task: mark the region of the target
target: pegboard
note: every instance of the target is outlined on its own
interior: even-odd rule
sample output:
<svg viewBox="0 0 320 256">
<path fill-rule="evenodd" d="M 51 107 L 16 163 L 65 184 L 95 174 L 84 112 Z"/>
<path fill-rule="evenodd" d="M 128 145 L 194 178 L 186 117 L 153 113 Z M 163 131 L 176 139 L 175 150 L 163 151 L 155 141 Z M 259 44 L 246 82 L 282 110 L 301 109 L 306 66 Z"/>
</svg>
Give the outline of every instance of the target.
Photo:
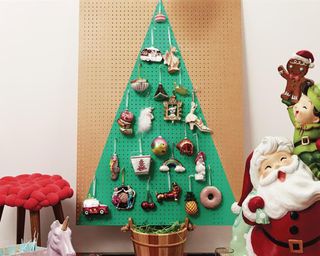
<svg viewBox="0 0 320 256">
<path fill-rule="evenodd" d="M 137 67 L 134 63 L 142 49 L 151 45 L 150 38 L 150 16 L 155 6 L 155 1 L 93 1 L 81 1 L 79 86 L 78 177 L 77 212 L 80 224 L 91 225 L 123 225 L 129 216 L 133 217 L 136 223 L 165 224 L 185 217 L 184 206 L 184 195 L 188 188 L 188 175 L 194 173 L 194 159 L 183 156 L 176 150 L 175 155 L 184 165 L 187 171 L 181 174 L 171 171 L 171 179 L 183 187 L 183 195 L 179 202 L 165 202 L 153 212 L 145 213 L 139 205 L 146 197 L 146 177 L 134 176 L 130 161 L 130 154 L 138 153 L 139 148 L 137 136 L 129 138 L 121 134 L 115 121 L 125 108 L 125 92 L 130 86 L 128 78 L 131 71 L 130 81 L 137 77 Z M 230 206 L 234 199 L 224 172 L 230 166 L 238 165 L 228 177 L 238 177 L 242 166 L 242 132 L 241 53 L 239 20 L 233 21 L 234 5 L 228 5 L 228 1 L 204 1 L 207 6 L 202 3 L 176 1 L 175 4 L 165 2 L 174 12 L 170 17 L 180 13 L 181 24 L 171 30 L 172 44 L 178 47 L 175 37 L 181 31 L 182 36 L 190 40 L 185 42 L 189 54 L 185 54 L 184 46 L 178 50 L 181 63 L 183 85 L 192 89 L 191 77 L 200 101 L 196 98 L 198 105 L 197 114 L 206 120 L 209 127 L 215 131 L 213 136 L 219 152 L 219 156 L 209 134 L 199 133 L 200 149 L 207 153 L 207 163 L 211 164 L 213 171 L 213 184 L 220 189 L 224 198 L 223 203 L 218 210 L 208 210 L 200 206 L 200 216 L 192 219 L 196 224 L 209 225 L 231 224 L 232 220 L 229 213 Z M 163 109 L 162 102 L 155 102 L 152 98 L 158 83 L 158 64 L 143 64 L 140 76 L 147 78 L 152 88 L 151 97 L 143 97 L 131 91 L 129 109 L 137 118 L 141 109 L 150 106 L 154 107 L 153 131 L 143 136 L 143 149 L 146 154 L 150 152 L 150 144 L 155 135 L 161 135 L 171 143 L 180 141 L 184 136 L 183 123 L 172 124 L 163 120 Z M 125 179 L 138 193 L 134 210 L 118 212 L 111 203 L 113 188 L 121 184 L 120 178 L 115 182 L 110 180 L 109 159 L 113 152 L 113 141 L 116 136 L 118 142 L 117 151 L 121 167 L 125 167 L 126 171 Z M 97 197 L 101 202 L 109 204 L 110 214 L 106 217 L 99 217 L 89 220 L 80 214 L 81 204 L 88 192 L 95 172 L 97 176 Z M 158 170 L 164 159 L 159 159 L 153 155 L 152 177 L 150 187 L 154 199 L 154 191 L 162 192 L 168 190 L 167 175 Z M 168 23 L 156 25 L 154 30 L 155 46 L 164 53 L 169 47 L 167 33 Z M 163 67 L 162 82 L 168 94 L 171 94 L 173 82 L 178 80 L 178 75 L 169 75 Z M 178 97 L 183 103 L 183 116 L 189 112 L 191 97 Z M 193 190 L 199 202 L 199 194 L 205 183 L 193 182 Z M 183 58 L 193 69 L 188 76 Z M 188 137 L 195 142 L 191 131 L 188 131 Z M 231 31 L 238 31 L 239 38 L 235 39 L 236 34 Z M 148 32 L 143 42 L 143 36 L 148 28 Z M 196 16 L 200 10 L 203 16 Z M 223 26 L 231 35 L 225 33 Z M 230 144 L 229 150 L 224 148 Z M 234 44 L 238 39 L 239 45 Z M 136 123 L 133 129 L 137 130 Z"/>
</svg>

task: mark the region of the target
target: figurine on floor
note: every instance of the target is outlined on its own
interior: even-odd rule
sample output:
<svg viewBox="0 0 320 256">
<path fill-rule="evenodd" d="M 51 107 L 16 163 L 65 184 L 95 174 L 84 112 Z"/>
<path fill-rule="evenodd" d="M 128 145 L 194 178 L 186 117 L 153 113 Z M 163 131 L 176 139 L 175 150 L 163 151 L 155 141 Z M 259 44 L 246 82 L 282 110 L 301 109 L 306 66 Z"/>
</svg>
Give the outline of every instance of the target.
<svg viewBox="0 0 320 256">
<path fill-rule="evenodd" d="M 297 156 L 293 154 L 293 145 L 288 139 L 280 137 L 265 137 L 254 151 L 251 159 L 249 168 L 246 168 L 241 199 L 242 203 L 241 207 L 244 220 L 249 224 L 253 226 L 248 233 L 246 240 L 247 255 L 250 256 L 287 256 L 300 255 L 309 256 L 320 255 L 320 231 L 317 224 L 320 214 L 320 182 L 315 180 L 311 171 Z M 253 188 L 256 192 L 248 195 L 247 192 Z"/>
<path fill-rule="evenodd" d="M 320 109 L 320 87 L 317 85 L 313 85 L 310 81 L 306 81 L 303 86 L 302 93 L 299 101 L 293 106 L 288 107 L 288 113 L 291 121 L 294 126 L 294 135 L 293 139 L 294 145 L 294 154 L 298 155 L 303 162 L 308 165 L 317 179 L 320 179 Z"/>
<path fill-rule="evenodd" d="M 64 220 L 63 224 L 60 224 L 58 220 L 55 220 L 50 227 L 51 229 L 48 235 L 47 250 L 47 255 L 50 256 L 75 256 L 76 254 L 71 243 L 71 233 L 72 233 L 69 227 L 68 228 L 69 221 L 69 217 L 65 217 L 67 218 Z"/>
<path fill-rule="evenodd" d="M 278 67 L 278 71 L 281 76 L 287 81 L 286 87 L 284 93 L 281 94 L 282 102 L 288 106 L 296 104 L 299 100 L 301 95 L 301 87 L 303 83 L 307 80 L 313 82 L 305 77 L 309 69 L 314 67 L 314 58 L 312 53 L 306 50 L 301 50 L 296 53 L 287 63 L 287 72 L 282 65 Z"/>
</svg>

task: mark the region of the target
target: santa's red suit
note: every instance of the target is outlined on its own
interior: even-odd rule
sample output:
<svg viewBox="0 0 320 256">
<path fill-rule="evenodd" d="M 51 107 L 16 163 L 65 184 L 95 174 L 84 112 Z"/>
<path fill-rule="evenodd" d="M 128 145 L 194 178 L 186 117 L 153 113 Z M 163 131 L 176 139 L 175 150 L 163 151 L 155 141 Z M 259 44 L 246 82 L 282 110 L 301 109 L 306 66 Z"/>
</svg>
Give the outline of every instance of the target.
<svg viewBox="0 0 320 256">
<path fill-rule="evenodd" d="M 290 256 L 300 254 L 307 256 L 313 256 L 320 255 L 320 229 L 319 225 L 320 207 L 320 202 L 319 202 L 300 212 L 292 211 L 288 212 L 285 216 L 279 219 L 270 219 L 270 224 L 262 225 L 255 225 L 250 233 L 248 234 L 251 241 L 252 248 L 255 254 L 259 256 Z M 244 218 L 248 224 L 253 224 L 253 223 L 244 217 Z"/>
</svg>

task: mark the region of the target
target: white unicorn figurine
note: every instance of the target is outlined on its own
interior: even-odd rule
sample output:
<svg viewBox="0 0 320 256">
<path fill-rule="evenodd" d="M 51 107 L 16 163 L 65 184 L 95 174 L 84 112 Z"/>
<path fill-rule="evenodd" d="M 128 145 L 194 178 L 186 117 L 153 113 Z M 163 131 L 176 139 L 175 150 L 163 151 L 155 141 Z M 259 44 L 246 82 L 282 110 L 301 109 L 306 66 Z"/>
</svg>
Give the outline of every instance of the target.
<svg viewBox="0 0 320 256">
<path fill-rule="evenodd" d="M 153 114 L 152 113 L 153 109 L 152 107 L 148 107 L 146 108 L 141 110 L 140 115 L 138 119 L 138 132 L 141 133 L 146 132 L 150 130 L 152 125 L 152 121 L 154 118 Z"/>
<path fill-rule="evenodd" d="M 69 222 L 69 216 L 68 218 L 67 216 L 62 225 L 58 220 L 55 220 L 51 225 L 51 230 L 48 235 L 47 250 L 47 255 L 50 256 L 75 256 L 76 254 L 71 243 L 71 230 L 68 226 Z"/>
</svg>

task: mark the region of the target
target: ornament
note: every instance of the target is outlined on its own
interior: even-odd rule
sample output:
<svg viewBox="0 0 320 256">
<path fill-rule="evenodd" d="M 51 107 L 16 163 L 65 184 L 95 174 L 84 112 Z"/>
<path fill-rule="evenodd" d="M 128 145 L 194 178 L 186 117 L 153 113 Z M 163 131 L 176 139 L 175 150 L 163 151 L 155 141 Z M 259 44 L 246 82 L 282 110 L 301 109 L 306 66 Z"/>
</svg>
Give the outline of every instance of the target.
<svg viewBox="0 0 320 256">
<path fill-rule="evenodd" d="M 168 160 L 164 161 L 162 165 L 160 166 L 159 170 L 163 172 L 169 172 L 170 168 L 173 167 L 176 172 L 183 172 L 185 171 L 185 167 L 183 166 L 181 162 L 176 159 L 175 160 L 174 153 L 174 144 L 172 144 L 172 156 Z"/>
<path fill-rule="evenodd" d="M 169 98 L 168 94 L 166 92 L 163 87 L 162 82 L 162 69 L 160 64 L 159 69 L 159 82 L 158 87 L 154 96 L 154 99 L 158 101 L 162 101 L 170 99 Z"/>
<path fill-rule="evenodd" d="M 154 108 L 150 107 L 148 107 L 143 109 L 142 109 L 139 116 L 138 121 L 138 133 L 142 133 L 147 132 L 151 129 L 152 121 L 154 118 L 152 112 Z"/>
<path fill-rule="evenodd" d="M 109 165 L 110 166 L 111 178 L 113 180 L 117 180 L 117 179 L 120 171 L 118 159 L 116 152 L 116 139 L 114 139 L 114 152 L 112 156 L 111 157 Z"/>
<path fill-rule="evenodd" d="M 162 55 L 160 50 L 154 47 L 154 37 L 153 28 L 151 28 L 151 47 L 150 47 L 143 49 L 140 55 L 140 59 L 143 61 L 152 62 L 162 62 Z"/>
<path fill-rule="evenodd" d="M 112 197 L 112 204 L 119 210 L 129 210 L 133 208 L 135 200 L 136 193 L 134 189 L 130 186 L 128 185 L 124 185 L 124 167 L 122 170 L 122 185 L 119 187 L 114 188 L 114 191 Z"/>
<path fill-rule="evenodd" d="M 174 201 L 178 201 L 179 198 L 182 190 L 180 186 L 175 182 L 172 183 L 172 188 L 169 192 L 161 193 L 156 193 L 156 197 L 158 202 L 174 200 Z"/>
<path fill-rule="evenodd" d="M 133 113 L 128 110 L 129 91 L 128 89 L 126 97 L 126 107 L 125 111 L 122 112 L 119 119 L 117 121 L 118 124 L 121 132 L 122 133 L 125 135 L 131 135 L 133 134 L 133 130 L 132 126 L 133 126 L 134 117 Z"/>
<path fill-rule="evenodd" d="M 210 164 L 208 167 L 208 176 L 209 186 L 204 187 L 201 192 L 200 195 L 200 201 L 203 206 L 209 209 L 213 209 L 217 207 L 221 204 L 222 196 L 222 195 L 219 189 L 214 186 L 212 186 L 211 181 L 211 173 Z"/>
<path fill-rule="evenodd" d="M 176 147 L 180 152 L 181 154 L 185 155 L 192 156 L 194 152 L 194 146 L 192 142 L 187 138 L 186 123 L 185 124 L 185 135 L 184 139 L 181 140 L 176 146 Z"/>
<path fill-rule="evenodd" d="M 196 173 L 194 177 L 195 177 L 195 180 L 200 181 L 204 181 L 205 179 L 206 172 L 206 168 L 205 164 L 206 156 L 204 152 L 200 151 L 199 150 L 198 134 L 194 134 L 195 137 L 196 135 L 197 151 L 197 155 L 195 159 L 195 167 Z"/>
<path fill-rule="evenodd" d="M 180 121 L 181 119 L 182 106 L 182 102 L 176 100 L 176 96 L 171 96 L 168 101 L 163 102 L 163 103 L 165 110 L 164 116 L 164 120 L 168 121 L 172 121 L 173 124 L 174 122 L 175 121 Z"/>
<path fill-rule="evenodd" d="M 130 157 L 131 163 L 133 167 L 134 171 L 136 175 L 145 175 L 149 174 L 149 171 L 151 163 L 151 156 L 149 155 L 143 155 L 142 152 L 142 145 L 141 138 L 139 138 L 139 143 L 140 155 L 136 156 L 132 156 Z"/>
<path fill-rule="evenodd" d="M 83 204 L 82 211 L 85 216 L 98 215 L 104 215 L 109 213 L 109 209 L 107 205 L 100 204 L 99 200 L 95 198 L 96 194 L 96 177 L 94 177 L 92 184 L 92 198 L 89 194 L 88 198 L 83 201 Z"/>
<path fill-rule="evenodd" d="M 278 67 L 278 71 L 281 76 L 286 80 L 286 87 L 284 93 L 281 94 L 282 102 L 289 106 L 296 104 L 299 100 L 301 96 L 303 83 L 307 81 L 314 82 L 304 77 L 307 75 L 309 68 L 314 68 L 314 57 L 312 53 L 306 50 L 301 50 L 296 53 L 287 63 L 287 71 L 282 65 Z"/>
<path fill-rule="evenodd" d="M 131 86 L 131 88 L 135 91 L 140 93 L 146 91 L 148 89 L 149 85 L 148 81 L 145 79 L 141 78 L 141 73 L 140 75 L 141 69 L 141 64 L 139 64 L 138 69 L 138 78 L 130 82 Z"/>
<path fill-rule="evenodd" d="M 189 175 L 188 179 L 189 181 L 189 190 L 186 195 L 185 204 L 185 209 L 186 213 L 190 215 L 194 215 L 198 214 L 199 209 L 198 208 L 198 204 L 195 198 L 195 196 L 193 192 L 192 193 L 191 178 L 195 176 L 193 175 Z"/>
<path fill-rule="evenodd" d="M 150 186 L 149 188 L 150 180 L 150 175 L 147 182 L 147 198 L 145 202 L 144 200 L 141 204 L 142 209 L 147 211 L 150 210 L 154 210 L 156 207 L 155 203 L 153 202 L 152 197 L 150 191 Z"/>
<path fill-rule="evenodd" d="M 190 112 L 187 115 L 185 119 L 185 122 L 189 124 L 190 130 L 193 130 L 195 125 L 201 132 L 204 132 L 211 133 L 212 131 L 209 127 L 205 126 L 202 120 L 195 115 L 194 113 L 197 107 L 197 105 L 194 100 L 194 92 L 192 92 L 192 99 Z"/>
<path fill-rule="evenodd" d="M 155 155 L 160 156 L 167 154 L 168 145 L 167 141 L 163 138 L 161 137 L 163 136 L 158 136 L 153 140 L 151 145 L 152 151 Z"/>
<path fill-rule="evenodd" d="M 189 94 L 189 92 L 187 88 L 182 85 L 181 72 L 180 70 L 179 77 L 179 82 L 181 83 L 177 84 L 178 83 L 174 82 L 174 87 L 173 94 L 179 94 L 183 96 L 188 96 Z"/>
<path fill-rule="evenodd" d="M 164 23 L 166 21 L 166 17 L 165 15 L 161 13 L 162 2 L 163 1 L 159 0 L 158 7 L 159 5 L 159 12 L 156 16 L 155 18 L 155 22 L 160 23 Z"/>
<path fill-rule="evenodd" d="M 175 54 L 177 51 L 176 47 L 172 46 L 171 40 L 170 29 L 168 26 L 168 36 L 170 48 L 169 51 L 166 52 L 164 56 L 163 54 L 164 64 L 168 66 L 168 72 L 170 73 L 174 73 L 180 70 L 179 67 L 180 62 L 178 57 L 175 56 Z"/>
</svg>

